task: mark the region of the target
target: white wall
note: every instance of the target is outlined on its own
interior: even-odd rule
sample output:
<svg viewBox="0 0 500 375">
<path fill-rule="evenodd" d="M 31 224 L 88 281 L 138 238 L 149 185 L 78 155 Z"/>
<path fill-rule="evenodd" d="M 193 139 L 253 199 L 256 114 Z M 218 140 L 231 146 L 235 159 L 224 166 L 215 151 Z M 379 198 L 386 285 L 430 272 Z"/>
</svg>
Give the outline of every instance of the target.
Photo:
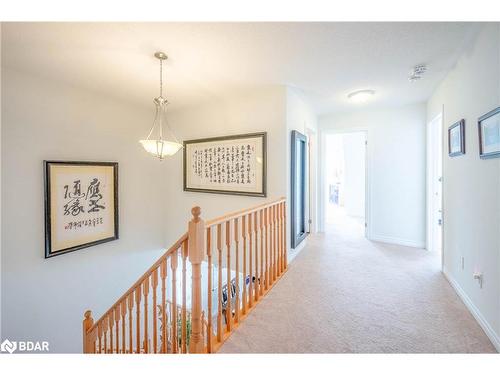
<svg viewBox="0 0 500 375">
<path fill-rule="evenodd" d="M 351 216 L 364 217 L 365 215 L 365 132 L 356 132 L 354 133 L 348 133 L 343 135 L 344 155 L 345 170 L 344 171 L 344 206 L 346 214 Z"/>
<path fill-rule="evenodd" d="M 424 104 L 416 104 L 399 108 L 382 110 L 366 111 L 359 110 L 351 113 L 324 115 L 319 118 L 319 128 L 322 133 L 362 130 L 366 130 L 368 143 L 367 150 L 368 192 L 368 237 L 373 240 L 396 243 L 410 246 L 425 247 L 425 125 L 426 113 Z"/>
<path fill-rule="evenodd" d="M 82 352 L 81 323 L 85 309 L 92 309 L 97 318 L 160 256 L 165 245 L 166 228 L 164 218 L 169 167 L 144 152 L 137 141 L 148 131 L 152 118 L 152 110 L 137 109 L 130 105 L 104 96 L 8 69 L 3 65 L 2 70 L 2 211 L 2 251 L 1 255 L 2 321 L 3 338 L 48 341 L 52 352 Z M 43 159 L 62 160 L 118 161 L 119 168 L 120 239 L 115 241 L 44 260 L 44 208 Z"/>
<path fill-rule="evenodd" d="M 444 271 L 450 280 L 490 337 L 500 351 L 500 173 L 500 159 L 480 160 L 477 124 L 477 118 L 500 105 L 500 27 L 497 23 L 486 25 L 475 41 L 459 60 L 456 66 L 434 92 L 427 105 L 427 117 L 429 121 L 437 115 L 444 105 L 443 121 L 444 127 L 443 186 L 444 220 Z M 452 158 L 448 157 L 447 130 L 450 125 L 463 118 L 465 119 L 466 155 Z M 484 273 L 484 282 L 482 290 L 473 278 L 474 271 Z M 461 256 L 465 261 L 464 271 L 461 267 Z"/>
<path fill-rule="evenodd" d="M 2 94 L 1 96 L 2 88 L 2 52 L 1 54 L 2 48 L 2 24 L 0 21 L 0 105 L 2 102 Z M 0 339 L 3 337 L 2 332 L 2 290 L 1 286 L 2 274 L 1 263 L 0 265 Z M 2 118 L 1 109 L 0 112 L 0 177 L 2 172 L 1 163 L 1 150 Z M 1 262 L 2 244 L 2 232 L 1 217 L 1 213 L 0 216 L 0 260 Z M 0 185 L 0 213 L 2 212 L 2 203 L 1 182 Z"/>
<path fill-rule="evenodd" d="M 165 194 L 168 198 L 166 215 L 170 241 L 176 239 L 170 233 L 180 233 L 186 231 L 187 222 L 191 217 L 190 208 L 197 205 L 202 208 L 202 217 L 208 219 L 216 217 L 226 213 L 260 204 L 286 195 L 286 181 L 287 175 L 284 169 L 286 155 L 285 136 L 286 116 L 285 112 L 286 98 L 285 88 L 281 86 L 257 88 L 236 94 L 230 97 L 218 98 L 206 103 L 174 112 L 169 115 L 169 123 L 179 139 L 184 140 L 267 131 L 267 197 L 251 197 L 192 192 L 183 192 L 182 152 L 163 162 L 168 170 L 168 185 Z"/>
<path fill-rule="evenodd" d="M 198 204 L 202 209 L 202 217 L 209 219 L 233 211 L 249 207 L 284 196 L 290 197 L 290 158 L 291 130 L 295 129 L 305 133 L 306 128 L 316 129 L 316 115 L 299 90 L 280 86 L 267 86 L 240 92 L 230 97 L 217 98 L 209 102 L 170 113 L 169 122 L 172 128 L 179 138 L 184 140 L 254 132 L 267 131 L 268 140 L 267 157 L 267 198 L 250 197 L 192 192 L 183 192 L 182 187 L 182 157 L 181 153 L 165 161 L 170 171 L 168 189 L 169 200 L 166 215 L 169 228 L 176 233 L 186 230 L 186 223 L 190 216 L 190 208 Z M 287 214 L 291 213 L 288 207 Z M 287 245 L 291 244 L 288 238 Z"/>
</svg>

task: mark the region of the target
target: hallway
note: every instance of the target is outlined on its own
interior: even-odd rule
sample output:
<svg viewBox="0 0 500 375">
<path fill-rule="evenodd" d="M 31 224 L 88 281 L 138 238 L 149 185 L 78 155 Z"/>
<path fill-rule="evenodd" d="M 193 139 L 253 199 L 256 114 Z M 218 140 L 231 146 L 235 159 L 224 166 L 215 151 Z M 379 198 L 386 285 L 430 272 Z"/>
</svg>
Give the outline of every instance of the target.
<svg viewBox="0 0 500 375">
<path fill-rule="evenodd" d="M 306 247 L 290 265 L 288 271 L 266 297 L 246 319 L 221 348 L 220 353 L 478 353 L 496 352 L 489 340 L 440 271 L 439 258 L 425 250 L 367 241 L 362 235 L 363 229 L 358 220 L 348 219 L 328 228 L 327 233 L 310 236 Z"/>
</svg>

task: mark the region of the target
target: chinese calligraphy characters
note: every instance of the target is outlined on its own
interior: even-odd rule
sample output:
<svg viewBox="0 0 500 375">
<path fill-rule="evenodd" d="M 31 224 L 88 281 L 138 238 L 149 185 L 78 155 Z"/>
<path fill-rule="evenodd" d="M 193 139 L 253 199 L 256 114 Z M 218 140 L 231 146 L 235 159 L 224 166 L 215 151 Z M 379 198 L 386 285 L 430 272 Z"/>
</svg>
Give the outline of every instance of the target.
<svg viewBox="0 0 500 375">
<path fill-rule="evenodd" d="M 80 179 L 74 181 L 70 191 L 69 185 L 64 185 L 64 200 L 68 202 L 63 206 L 64 216 L 68 215 L 77 216 L 82 213 L 87 212 L 89 213 L 94 212 L 98 212 L 105 209 L 105 205 L 98 203 L 103 199 L 100 189 L 100 182 L 97 178 L 93 178 L 88 187 L 86 193 L 82 193 L 81 183 Z M 84 203 L 81 201 L 88 202 L 88 210 L 85 212 Z"/>
<path fill-rule="evenodd" d="M 54 161 L 44 161 L 45 179 L 45 257 L 48 258 L 102 243 L 118 239 L 118 163 L 114 162 Z"/>
<path fill-rule="evenodd" d="M 241 142 L 231 145 L 223 145 L 199 147 L 193 150 L 191 157 L 191 165 L 193 173 L 199 180 L 205 183 L 216 184 L 247 185 L 253 185 L 255 182 L 256 174 L 255 170 L 256 150 L 255 144 Z"/>
</svg>

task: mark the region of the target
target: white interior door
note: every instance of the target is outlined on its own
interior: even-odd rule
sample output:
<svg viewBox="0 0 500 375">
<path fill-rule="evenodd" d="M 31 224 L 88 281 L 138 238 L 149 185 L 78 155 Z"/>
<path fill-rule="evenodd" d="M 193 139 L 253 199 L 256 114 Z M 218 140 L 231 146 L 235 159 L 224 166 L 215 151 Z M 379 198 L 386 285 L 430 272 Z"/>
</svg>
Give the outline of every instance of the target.
<svg viewBox="0 0 500 375">
<path fill-rule="evenodd" d="M 442 170 L 443 146 L 443 135 L 442 116 L 440 115 L 428 123 L 427 130 L 427 224 L 427 249 L 430 251 L 441 252 L 443 239 L 442 234 L 443 223 Z"/>
</svg>

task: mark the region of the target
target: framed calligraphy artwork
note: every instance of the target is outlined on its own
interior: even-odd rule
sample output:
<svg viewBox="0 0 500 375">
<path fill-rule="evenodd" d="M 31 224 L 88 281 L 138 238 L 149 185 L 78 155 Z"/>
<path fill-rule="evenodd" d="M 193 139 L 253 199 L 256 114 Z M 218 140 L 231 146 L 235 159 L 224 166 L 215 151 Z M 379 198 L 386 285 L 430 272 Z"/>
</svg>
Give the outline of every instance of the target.
<svg viewBox="0 0 500 375">
<path fill-rule="evenodd" d="M 112 162 L 88 162 L 44 161 L 45 199 L 45 258 L 47 258 L 118 239 L 118 163 Z"/>
<path fill-rule="evenodd" d="M 266 197 L 266 164 L 267 132 L 201 139 L 184 141 L 184 162 L 183 169 L 184 191 L 188 191 Z"/>
</svg>

